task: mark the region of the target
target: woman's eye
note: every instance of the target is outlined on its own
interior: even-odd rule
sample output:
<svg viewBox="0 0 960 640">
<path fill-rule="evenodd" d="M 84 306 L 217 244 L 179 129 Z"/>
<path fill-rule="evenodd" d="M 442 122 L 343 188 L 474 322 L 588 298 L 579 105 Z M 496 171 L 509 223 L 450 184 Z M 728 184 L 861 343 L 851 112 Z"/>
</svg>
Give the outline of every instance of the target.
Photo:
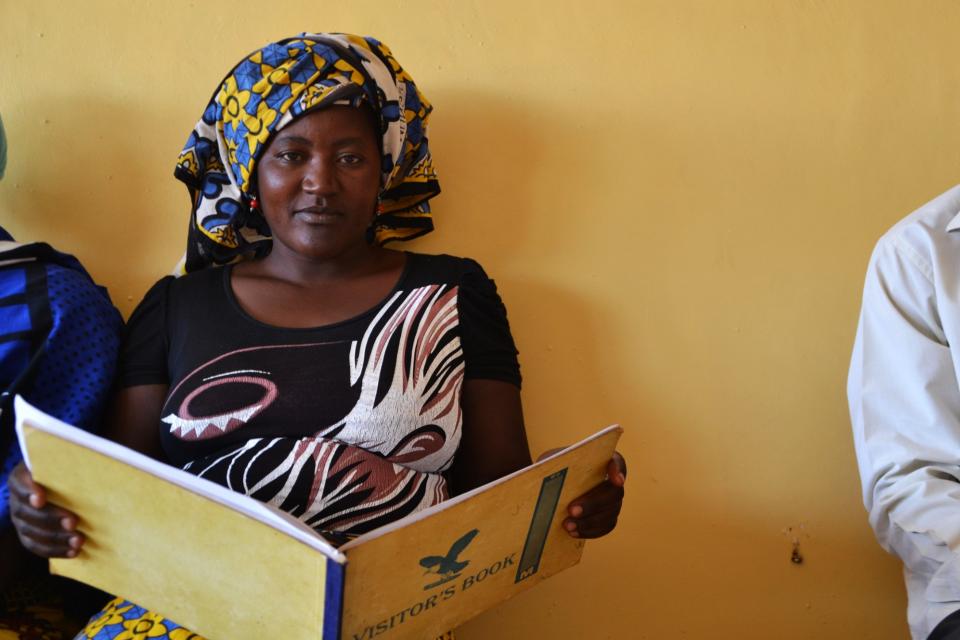
<svg viewBox="0 0 960 640">
<path fill-rule="evenodd" d="M 277 154 L 277 158 L 286 161 L 290 162 L 294 162 L 300 160 L 303 155 L 296 151 L 284 151 Z"/>
<path fill-rule="evenodd" d="M 347 165 L 356 165 L 362 162 L 362 158 L 360 156 L 353 154 L 344 154 L 339 157 L 340 162 Z"/>
</svg>

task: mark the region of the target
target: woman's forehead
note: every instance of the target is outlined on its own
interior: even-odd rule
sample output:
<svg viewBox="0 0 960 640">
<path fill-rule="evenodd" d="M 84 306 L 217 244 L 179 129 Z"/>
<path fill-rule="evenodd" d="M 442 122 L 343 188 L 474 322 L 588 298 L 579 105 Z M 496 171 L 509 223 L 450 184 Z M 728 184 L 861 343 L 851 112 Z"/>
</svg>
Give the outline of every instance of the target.
<svg viewBox="0 0 960 640">
<path fill-rule="evenodd" d="M 313 110 L 297 118 L 277 132 L 270 144 L 279 141 L 298 141 L 324 144 L 347 141 L 376 142 L 379 136 L 375 130 L 370 109 L 345 105 L 335 105 L 321 109 Z"/>
</svg>

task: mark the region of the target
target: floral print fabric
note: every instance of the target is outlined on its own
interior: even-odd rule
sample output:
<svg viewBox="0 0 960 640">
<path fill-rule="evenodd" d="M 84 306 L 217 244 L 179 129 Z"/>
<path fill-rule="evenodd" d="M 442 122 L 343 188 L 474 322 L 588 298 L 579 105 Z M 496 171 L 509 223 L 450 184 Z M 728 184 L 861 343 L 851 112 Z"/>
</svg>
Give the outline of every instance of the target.
<svg viewBox="0 0 960 640">
<path fill-rule="evenodd" d="M 201 636 L 189 631 L 158 614 L 149 611 L 121 598 L 117 598 L 108 603 L 103 610 L 92 618 L 84 630 L 77 635 L 74 640 L 146 640 L 150 639 L 171 640 L 206 640 Z"/>
<path fill-rule="evenodd" d="M 106 605 L 102 611 L 93 617 L 85 629 L 73 639 L 77 640 L 207 640 L 202 636 L 191 632 L 159 615 L 148 611 L 121 598 L 117 598 Z M 436 640 L 455 640 L 454 632 L 447 632 L 436 638 Z M 5 639 L 0 635 L 0 640 Z"/>
</svg>

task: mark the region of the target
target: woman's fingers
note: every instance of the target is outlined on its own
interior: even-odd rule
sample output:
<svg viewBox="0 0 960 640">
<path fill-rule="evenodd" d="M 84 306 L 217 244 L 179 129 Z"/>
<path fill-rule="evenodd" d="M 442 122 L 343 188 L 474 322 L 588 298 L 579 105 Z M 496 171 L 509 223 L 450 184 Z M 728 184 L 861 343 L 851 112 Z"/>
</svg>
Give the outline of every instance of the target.
<svg viewBox="0 0 960 640">
<path fill-rule="evenodd" d="M 568 507 L 569 517 L 563 521 L 564 528 L 574 537 L 590 538 L 602 536 L 610 532 L 616 525 L 625 492 L 624 487 L 626 476 L 626 462 L 619 453 L 614 453 L 607 466 L 607 480 L 596 486 L 585 494 L 573 500 Z"/>
<path fill-rule="evenodd" d="M 624 491 L 622 487 L 613 487 L 608 484 L 596 488 L 570 505 L 569 512 L 571 516 L 564 521 L 564 528 L 576 537 L 597 537 L 606 534 L 614 528 L 621 508 Z"/>
<path fill-rule="evenodd" d="M 46 558 L 55 557 L 75 557 L 86 540 L 83 534 L 77 531 L 69 531 L 62 528 L 58 525 L 49 526 L 49 520 L 40 525 L 35 524 L 22 518 L 13 517 L 14 526 L 23 547 L 32 553 Z"/>
<path fill-rule="evenodd" d="M 83 534 L 77 531 L 77 517 L 69 511 L 48 503 L 46 493 L 41 485 L 35 483 L 29 471 L 22 463 L 12 471 L 9 482 L 10 492 L 10 515 L 21 543 L 27 550 L 43 557 L 74 557 L 85 542 Z"/>
<path fill-rule="evenodd" d="M 613 456 L 608 464 L 607 471 L 609 481 L 614 484 L 621 487 L 624 486 L 627 472 L 626 462 L 622 455 L 618 452 L 614 452 Z"/>
<path fill-rule="evenodd" d="M 20 522 L 15 525 L 21 542 L 27 550 L 37 555 L 48 558 L 55 557 L 74 557 L 82 546 L 85 540 L 81 533 L 74 531 L 52 530 L 35 526 L 25 522 Z"/>
<path fill-rule="evenodd" d="M 575 537 L 588 538 L 600 537 L 612 531 L 616 525 L 621 506 L 617 504 L 598 512 L 576 518 L 569 518 L 565 520 L 564 525 L 568 532 Z"/>
<path fill-rule="evenodd" d="M 11 498 L 11 518 L 21 543 L 29 551 L 43 557 L 74 557 L 85 542 L 83 534 L 76 530 L 76 517 L 52 505 L 48 505 L 39 510 L 18 502 Z"/>
<path fill-rule="evenodd" d="M 52 531 L 73 532 L 77 526 L 77 519 L 73 514 L 57 506 L 48 504 L 38 510 L 30 504 L 11 497 L 10 504 L 11 515 L 15 522 L 29 525 L 35 528 Z"/>
<path fill-rule="evenodd" d="M 36 508 L 42 508 L 46 503 L 46 493 L 42 486 L 35 483 L 29 471 L 23 463 L 19 463 L 11 473 L 8 480 L 8 484 L 12 499 L 16 498 L 24 502 L 27 502 Z"/>
</svg>

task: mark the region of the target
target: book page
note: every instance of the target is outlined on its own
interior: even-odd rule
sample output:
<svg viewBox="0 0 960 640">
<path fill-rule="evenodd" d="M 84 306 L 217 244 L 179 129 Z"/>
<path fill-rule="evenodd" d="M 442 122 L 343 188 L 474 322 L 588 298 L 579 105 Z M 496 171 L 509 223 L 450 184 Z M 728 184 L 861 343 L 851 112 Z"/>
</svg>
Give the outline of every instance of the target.
<svg viewBox="0 0 960 640">
<path fill-rule="evenodd" d="M 294 640 L 338 640 L 344 569 L 342 553 L 338 562 L 322 552 L 327 543 L 315 541 L 259 503 L 243 509 L 245 499 L 215 501 L 220 488 L 202 487 L 196 492 L 164 477 L 197 487 L 172 469 L 72 429 L 44 415 L 17 398 L 18 435 L 29 456 L 35 480 L 44 486 L 51 502 L 76 513 L 87 540 L 76 558 L 51 558 L 50 571 L 118 595 L 206 637 L 251 640 L 278 637 Z"/>
<path fill-rule="evenodd" d="M 18 395 L 15 399 L 15 414 L 17 418 L 17 433 L 27 466 L 32 469 L 29 449 L 23 435 L 23 424 L 109 457 L 241 513 L 265 524 L 341 563 L 346 561 L 345 556 L 309 527 L 292 516 L 276 508 L 207 480 L 151 458 L 119 444 L 82 430 L 56 419 L 34 407 Z"/>
</svg>

